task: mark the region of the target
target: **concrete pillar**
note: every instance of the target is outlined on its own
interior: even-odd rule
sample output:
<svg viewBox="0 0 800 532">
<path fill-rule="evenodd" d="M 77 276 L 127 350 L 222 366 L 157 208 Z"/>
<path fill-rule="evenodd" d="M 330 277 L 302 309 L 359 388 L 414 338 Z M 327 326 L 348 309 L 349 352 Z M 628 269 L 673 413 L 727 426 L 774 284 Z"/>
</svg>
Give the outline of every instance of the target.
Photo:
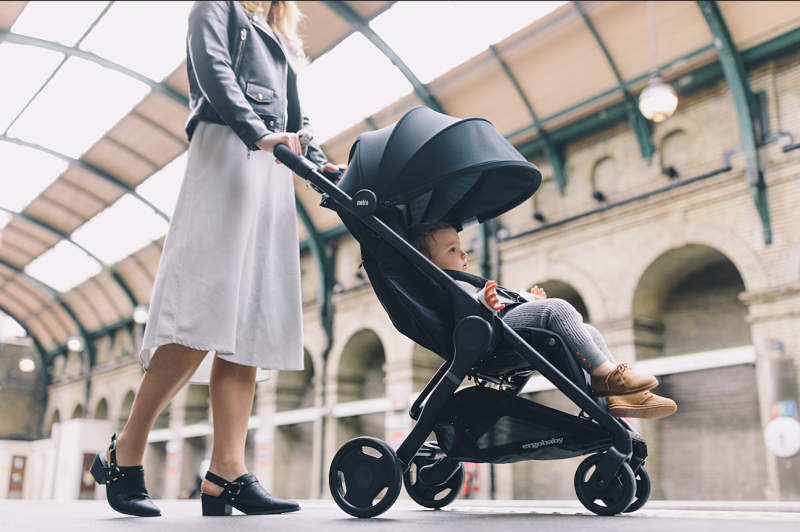
<svg viewBox="0 0 800 532">
<path fill-rule="evenodd" d="M 181 491 L 181 473 L 183 465 L 183 450 L 184 438 L 180 433 L 185 423 L 188 386 L 178 392 L 169 405 L 169 427 L 171 434 L 166 446 L 167 455 L 162 497 L 166 499 L 178 499 Z"/>
</svg>

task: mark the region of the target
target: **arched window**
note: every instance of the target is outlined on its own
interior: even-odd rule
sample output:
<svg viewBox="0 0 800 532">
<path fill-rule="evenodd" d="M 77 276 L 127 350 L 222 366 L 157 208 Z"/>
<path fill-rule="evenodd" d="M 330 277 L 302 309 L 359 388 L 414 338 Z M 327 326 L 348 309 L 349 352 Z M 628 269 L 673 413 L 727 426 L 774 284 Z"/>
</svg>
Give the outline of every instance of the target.
<svg viewBox="0 0 800 532">
<path fill-rule="evenodd" d="M 620 188 L 619 175 L 616 162 L 612 158 L 607 156 L 602 158 L 595 163 L 592 173 L 592 194 L 595 200 L 600 202 L 605 201 L 616 196 Z"/>
<path fill-rule="evenodd" d="M 691 163 L 691 155 L 689 139 L 686 133 L 682 130 L 676 130 L 665 136 L 661 144 L 661 163 L 662 173 L 668 177 L 673 178 L 684 177 L 687 169 Z"/>
</svg>

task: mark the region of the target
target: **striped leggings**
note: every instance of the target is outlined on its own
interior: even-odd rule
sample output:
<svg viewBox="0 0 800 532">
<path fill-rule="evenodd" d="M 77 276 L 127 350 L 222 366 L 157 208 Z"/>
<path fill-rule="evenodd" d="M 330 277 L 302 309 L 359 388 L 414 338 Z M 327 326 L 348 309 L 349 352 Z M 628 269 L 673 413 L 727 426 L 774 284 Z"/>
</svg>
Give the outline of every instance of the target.
<svg viewBox="0 0 800 532">
<path fill-rule="evenodd" d="M 574 307 L 564 300 L 555 298 L 548 298 L 543 300 L 520 304 L 511 309 L 501 319 L 513 328 L 520 327 L 535 327 L 549 330 L 562 337 L 572 354 L 576 356 L 579 363 L 589 374 L 605 360 L 617 365 L 609 351 L 601 334 L 592 326 L 584 323 L 581 315 Z"/>
</svg>

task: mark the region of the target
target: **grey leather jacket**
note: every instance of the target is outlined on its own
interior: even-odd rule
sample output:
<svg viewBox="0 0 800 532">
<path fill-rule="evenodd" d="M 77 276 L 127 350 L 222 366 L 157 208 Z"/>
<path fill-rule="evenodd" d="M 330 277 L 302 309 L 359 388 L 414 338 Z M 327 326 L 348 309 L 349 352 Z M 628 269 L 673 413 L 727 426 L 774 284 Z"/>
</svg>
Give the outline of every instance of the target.
<svg viewBox="0 0 800 532">
<path fill-rule="evenodd" d="M 237 1 L 197 1 L 190 10 L 187 40 L 187 65 L 190 94 L 190 114 L 185 128 L 189 140 L 200 120 L 229 125 L 249 150 L 258 150 L 254 143 L 266 134 L 277 132 L 296 132 L 303 128 L 312 130 L 300 105 L 297 87 L 297 54 L 290 45 L 275 34 L 260 14 L 251 14 L 245 11 Z M 306 156 L 318 166 L 327 162 L 318 144 L 312 141 Z"/>
</svg>

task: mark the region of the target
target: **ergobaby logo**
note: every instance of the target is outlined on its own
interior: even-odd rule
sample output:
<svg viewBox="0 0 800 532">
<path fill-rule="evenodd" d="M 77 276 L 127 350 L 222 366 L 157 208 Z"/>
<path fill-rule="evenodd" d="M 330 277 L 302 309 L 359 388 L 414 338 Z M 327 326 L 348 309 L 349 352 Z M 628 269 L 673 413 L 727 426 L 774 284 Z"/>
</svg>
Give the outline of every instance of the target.
<svg viewBox="0 0 800 532">
<path fill-rule="evenodd" d="M 522 446 L 525 449 L 535 449 L 546 445 L 559 444 L 563 442 L 563 438 L 552 438 L 552 439 L 529 443 Z"/>
<path fill-rule="evenodd" d="M 369 205 L 369 201 L 367 200 L 357 200 L 357 205 L 360 206 L 367 206 Z"/>
</svg>

